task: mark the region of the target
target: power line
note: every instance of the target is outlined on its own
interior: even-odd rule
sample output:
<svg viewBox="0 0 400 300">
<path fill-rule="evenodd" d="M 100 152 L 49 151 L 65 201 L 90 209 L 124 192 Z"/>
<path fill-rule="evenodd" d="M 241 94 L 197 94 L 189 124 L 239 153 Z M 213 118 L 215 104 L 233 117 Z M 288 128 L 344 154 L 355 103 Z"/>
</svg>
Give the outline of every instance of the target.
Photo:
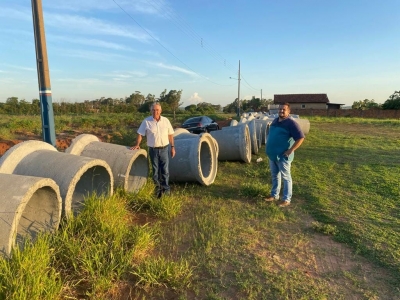
<svg viewBox="0 0 400 300">
<path fill-rule="evenodd" d="M 202 48 L 210 53 L 210 55 L 214 57 L 220 64 L 223 60 L 223 66 L 232 70 L 235 71 L 233 66 L 227 63 L 226 59 L 219 54 L 219 53 L 206 43 L 203 38 L 195 32 L 192 28 L 180 15 L 176 13 L 168 7 L 161 9 L 160 5 L 154 0 L 145 0 L 161 14 L 165 15 L 184 33 L 193 38 L 195 42 L 199 44 Z M 247 83 L 249 88 L 258 91 L 261 90 L 253 87 L 247 82 L 245 78 L 242 79 Z"/>
<path fill-rule="evenodd" d="M 141 28 L 154 40 L 169 53 L 176 59 L 189 69 L 199 76 L 214 84 L 222 86 L 231 86 L 234 84 L 230 85 L 220 84 L 215 82 L 211 80 L 205 76 L 200 74 L 195 71 L 180 59 L 175 55 L 168 49 L 150 33 L 138 22 L 122 7 L 114 0 L 112 1 L 129 17 Z"/>
<path fill-rule="evenodd" d="M 225 67 L 233 68 L 230 64 L 229 65 L 224 57 L 223 57 L 207 43 L 206 43 L 204 39 L 195 32 L 192 28 L 180 15 L 176 13 L 168 7 L 161 9 L 159 5 L 153 0 L 146 0 L 151 5 L 160 13 L 165 15 L 183 32 L 189 36 L 194 39 L 195 43 L 199 45 L 219 62 Z"/>
</svg>

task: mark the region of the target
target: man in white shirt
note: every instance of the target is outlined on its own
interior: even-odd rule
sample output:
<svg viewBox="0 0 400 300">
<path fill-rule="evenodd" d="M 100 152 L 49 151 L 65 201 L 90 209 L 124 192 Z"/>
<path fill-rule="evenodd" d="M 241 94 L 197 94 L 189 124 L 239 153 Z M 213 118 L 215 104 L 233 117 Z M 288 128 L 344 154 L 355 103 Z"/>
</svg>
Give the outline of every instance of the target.
<svg viewBox="0 0 400 300">
<path fill-rule="evenodd" d="M 153 174 L 153 180 L 157 189 L 157 197 L 160 198 L 163 194 L 170 195 L 169 176 L 169 155 L 168 151 L 170 147 L 171 158 L 175 157 L 175 149 L 173 136 L 174 131 L 170 122 L 167 118 L 161 116 L 162 109 L 160 103 L 156 102 L 151 106 L 152 115 L 143 120 L 137 132 L 138 133 L 136 145 L 130 148 L 131 150 L 140 149 L 140 144 L 144 135 L 147 137 L 147 143 Z"/>
</svg>

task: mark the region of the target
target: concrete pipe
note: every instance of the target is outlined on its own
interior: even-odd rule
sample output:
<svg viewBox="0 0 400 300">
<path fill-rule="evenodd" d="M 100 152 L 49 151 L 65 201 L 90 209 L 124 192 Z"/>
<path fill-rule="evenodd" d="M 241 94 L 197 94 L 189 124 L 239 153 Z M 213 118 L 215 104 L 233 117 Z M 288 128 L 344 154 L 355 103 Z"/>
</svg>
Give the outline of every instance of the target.
<svg viewBox="0 0 400 300">
<path fill-rule="evenodd" d="M 246 123 L 249 128 L 249 130 L 251 149 L 252 154 L 258 154 L 258 148 L 257 135 L 255 119 L 254 118 L 250 120 L 250 117 Z"/>
<path fill-rule="evenodd" d="M 210 132 L 211 136 L 217 141 L 219 147 L 219 151 L 218 160 L 223 161 L 243 161 L 247 163 L 251 163 L 251 148 L 250 133 L 247 124 L 241 124 L 237 126 L 222 127 L 222 130 Z"/>
<path fill-rule="evenodd" d="M 246 123 L 247 122 L 247 118 L 243 117 L 241 117 L 239 121 L 239 123 Z"/>
<path fill-rule="evenodd" d="M 262 123 L 258 122 L 257 123 L 258 119 L 257 119 L 253 121 L 255 121 L 256 132 L 257 144 L 258 148 L 261 148 L 262 144 L 262 134 L 263 136 L 262 127 L 263 127 Z"/>
<path fill-rule="evenodd" d="M 218 166 L 218 146 L 215 141 L 209 133 L 202 133 L 201 135 L 193 134 L 184 129 L 179 128 L 175 130 L 174 137 L 176 152 L 176 156 L 170 160 L 169 164 L 170 182 L 189 182 L 196 181 L 203 185 L 207 186 L 212 184 L 216 178 Z"/>
<path fill-rule="evenodd" d="M 309 133 L 310 127 L 310 123 L 308 119 L 294 118 L 293 118 L 299 125 L 304 134 L 307 135 Z"/>
<path fill-rule="evenodd" d="M 149 166 L 147 158 L 147 153 L 145 149 L 131 150 L 125 146 L 101 142 L 96 136 L 89 134 L 82 134 L 75 138 L 65 152 L 71 154 L 105 160 L 111 168 L 114 180 L 114 187 L 116 188 L 120 187 L 129 192 L 136 192 L 142 188 L 146 182 L 149 172 Z"/>
<path fill-rule="evenodd" d="M 237 126 L 238 125 L 238 121 L 233 119 L 232 119 L 230 123 L 230 126 Z"/>
<path fill-rule="evenodd" d="M 25 238 L 34 240 L 39 232 L 54 232 L 58 228 L 61 216 L 62 202 L 58 185 L 51 179 L 45 178 L 7 174 L 0 174 L 0 251 L 3 255 L 8 256 L 15 245 L 22 245 Z"/>
<path fill-rule="evenodd" d="M 258 119 L 260 120 L 255 120 L 256 124 L 261 127 L 261 144 L 265 144 L 266 142 L 266 138 L 268 133 L 267 132 L 267 127 L 270 122 L 271 122 L 270 119 L 265 119 L 267 120 L 262 119 Z"/>
<path fill-rule="evenodd" d="M 27 141 L 18 144 L 9 149 L 0 160 L 0 173 L 31 176 L 49 178 L 53 179 L 59 186 L 62 199 L 62 214 L 68 217 L 71 212 L 78 213 L 82 207 L 85 197 L 93 193 L 99 195 L 113 193 L 113 177 L 112 172 L 108 164 L 103 160 L 84 157 L 59 152 L 52 146 L 44 142 L 38 141 Z"/>
</svg>

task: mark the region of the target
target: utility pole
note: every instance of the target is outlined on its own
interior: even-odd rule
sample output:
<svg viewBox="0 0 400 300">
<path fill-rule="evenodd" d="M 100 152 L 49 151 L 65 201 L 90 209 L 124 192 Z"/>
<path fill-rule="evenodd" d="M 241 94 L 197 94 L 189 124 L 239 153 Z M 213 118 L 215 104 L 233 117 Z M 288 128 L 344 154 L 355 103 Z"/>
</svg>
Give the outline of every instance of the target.
<svg viewBox="0 0 400 300">
<path fill-rule="evenodd" d="M 43 13 L 41 0 L 31 0 L 35 43 L 36 53 L 36 59 L 38 79 L 42 125 L 42 132 L 43 140 L 51 145 L 56 146 L 56 142 L 52 98 L 47 52 L 45 35 Z"/>
<path fill-rule="evenodd" d="M 240 117 L 240 79 L 241 81 L 240 76 L 240 59 L 239 61 L 238 77 L 238 97 L 237 112 L 237 116 Z"/>
</svg>

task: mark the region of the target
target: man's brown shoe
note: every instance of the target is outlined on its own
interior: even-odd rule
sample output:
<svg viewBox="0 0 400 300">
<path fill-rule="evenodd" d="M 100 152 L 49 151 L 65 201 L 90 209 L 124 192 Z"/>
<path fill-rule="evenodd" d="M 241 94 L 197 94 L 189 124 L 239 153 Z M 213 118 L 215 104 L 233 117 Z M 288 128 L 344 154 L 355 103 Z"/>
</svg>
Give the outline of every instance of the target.
<svg viewBox="0 0 400 300">
<path fill-rule="evenodd" d="M 265 197 L 264 201 L 271 202 L 277 200 L 275 197 L 271 196 L 266 198 Z"/>
<path fill-rule="evenodd" d="M 290 201 L 281 201 L 278 206 L 281 207 L 286 207 L 290 205 Z"/>
</svg>

